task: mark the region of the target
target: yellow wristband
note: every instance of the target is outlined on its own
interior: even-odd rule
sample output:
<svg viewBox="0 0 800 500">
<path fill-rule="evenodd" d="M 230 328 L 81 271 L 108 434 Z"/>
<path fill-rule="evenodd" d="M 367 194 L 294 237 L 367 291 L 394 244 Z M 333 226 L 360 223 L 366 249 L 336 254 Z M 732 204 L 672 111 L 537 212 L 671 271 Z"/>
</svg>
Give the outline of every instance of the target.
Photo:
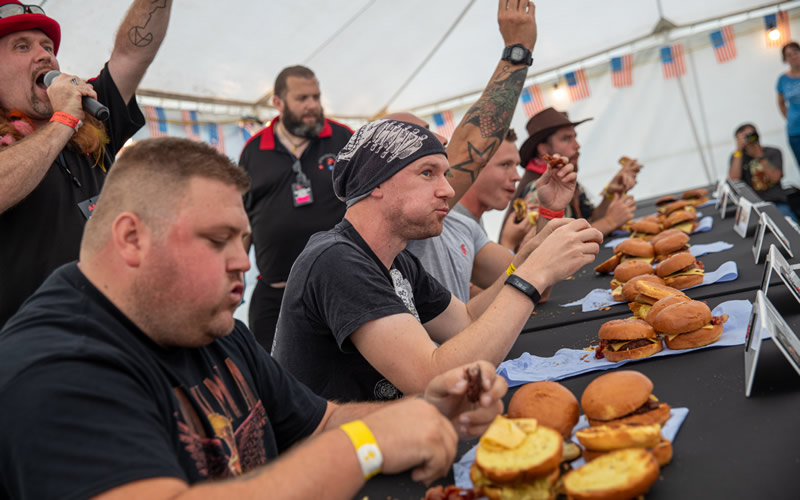
<svg viewBox="0 0 800 500">
<path fill-rule="evenodd" d="M 604 188 L 605 198 L 612 200 L 614 199 L 614 195 L 608 192 L 609 183 Z"/>
<path fill-rule="evenodd" d="M 733 153 L 733 157 L 736 158 L 740 158 L 744 155 L 743 154 L 741 151 L 737 151 Z"/>
<path fill-rule="evenodd" d="M 365 480 L 367 480 L 381 472 L 383 461 L 383 456 L 373 435 L 365 423 L 359 419 L 339 426 L 348 436 L 352 442 L 356 452 Z"/>
<path fill-rule="evenodd" d="M 506 271 L 507 275 L 509 276 L 514 273 L 516 269 L 512 261 L 512 263 L 509 264 L 509 266 Z"/>
</svg>

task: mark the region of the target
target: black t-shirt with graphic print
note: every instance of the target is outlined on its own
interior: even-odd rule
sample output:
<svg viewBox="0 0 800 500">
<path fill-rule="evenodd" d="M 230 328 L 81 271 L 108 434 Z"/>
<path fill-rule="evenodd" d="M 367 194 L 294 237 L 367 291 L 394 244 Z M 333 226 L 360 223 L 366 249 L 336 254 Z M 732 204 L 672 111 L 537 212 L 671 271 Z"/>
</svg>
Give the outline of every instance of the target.
<svg viewBox="0 0 800 500">
<path fill-rule="evenodd" d="M 294 264 L 287 283 L 273 347 L 273 355 L 280 364 L 316 393 L 330 400 L 346 401 L 386 400 L 401 397 L 401 393 L 389 382 L 356 350 L 348 336 L 367 322 L 394 314 L 411 313 L 423 324 L 444 312 L 452 296 L 438 281 L 426 272 L 416 257 L 404 249 L 395 259 L 389 271 L 385 267 L 352 225 L 346 218 L 332 230 L 315 234 Z M 398 359 L 402 361 L 403 353 L 397 352 Z"/>
<path fill-rule="evenodd" d="M 158 477 L 173 477 L 192 483 L 241 475 L 267 462 L 316 430 L 328 405 L 279 366 L 258 344 L 244 325 L 238 321 L 231 334 L 201 348 L 163 348 L 154 343 L 86 279 L 74 262 L 57 269 L 0 332 L 0 498 L 29 499 L 56 499 L 87 498 L 132 481 Z"/>
</svg>

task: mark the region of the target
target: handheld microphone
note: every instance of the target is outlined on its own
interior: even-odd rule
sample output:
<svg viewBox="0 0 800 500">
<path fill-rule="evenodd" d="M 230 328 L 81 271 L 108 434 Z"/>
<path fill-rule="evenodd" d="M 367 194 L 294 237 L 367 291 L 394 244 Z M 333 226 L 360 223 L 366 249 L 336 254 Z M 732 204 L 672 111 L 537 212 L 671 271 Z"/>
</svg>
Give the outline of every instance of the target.
<svg viewBox="0 0 800 500">
<path fill-rule="evenodd" d="M 97 100 L 87 96 L 82 96 L 82 106 L 85 112 L 86 112 L 98 119 L 104 121 L 108 119 L 110 114 L 109 109 L 98 101 Z M 61 73 L 57 70 L 52 70 L 44 75 L 44 83 L 45 87 L 49 87 L 57 76 L 58 77 Z"/>
</svg>

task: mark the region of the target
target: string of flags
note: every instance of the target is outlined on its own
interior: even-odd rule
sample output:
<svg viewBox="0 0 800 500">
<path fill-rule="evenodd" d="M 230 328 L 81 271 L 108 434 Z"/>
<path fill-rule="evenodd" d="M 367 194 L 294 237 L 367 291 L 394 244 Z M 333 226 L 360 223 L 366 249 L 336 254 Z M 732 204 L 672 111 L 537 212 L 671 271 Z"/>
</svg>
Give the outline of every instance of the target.
<svg viewBox="0 0 800 500">
<path fill-rule="evenodd" d="M 435 113 L 433 116 L 433 120 L 437 130 L 437 133 L 449 139 L 452 135 L 455 129 L 455 125 L 452 111 L 444 111 L 439 113 Z"/>
<path fill-rule="evenodd" d="M 228 121 L 224 123 L 198 121 L 197 111 L 191 110 L 181 110 L 181 120 L 172 120 L 168 118 L 164 109 L 160 107 L 147 105 L 143 109 L 150 137 L 161 137 L 169 135 L 180 136 L 182 135 L 192 140 L 206 142 L 216 149 L 221 153 L 225 154 L 225 136 L 224 125 L 235 123 L 244 143 L 248 140 L 262 127 L 253 119 L 246 119 L 235 121 Z M 168 127 L 170 123 L 182 126 L 183 134 L 173 128 L 171 135 Z"/>
</svg>

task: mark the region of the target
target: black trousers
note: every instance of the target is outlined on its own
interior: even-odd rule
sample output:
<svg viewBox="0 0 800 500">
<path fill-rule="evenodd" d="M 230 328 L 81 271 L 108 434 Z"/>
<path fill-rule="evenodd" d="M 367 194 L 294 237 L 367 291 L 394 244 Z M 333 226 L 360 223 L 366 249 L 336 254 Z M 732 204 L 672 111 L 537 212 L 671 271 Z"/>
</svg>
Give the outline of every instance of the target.
<svg viewBox="0 0 800 500">
<path fill-rule="evenodd" d="M 271 352 L 274 337 L 282 300 L 284 292 L 284 288 L 275 288 L 261 280 L 259 280 L 253 293 L 251 300 L 249 311 L 249 326 L 259 344 L 268 352 Z"/>
</svg>

